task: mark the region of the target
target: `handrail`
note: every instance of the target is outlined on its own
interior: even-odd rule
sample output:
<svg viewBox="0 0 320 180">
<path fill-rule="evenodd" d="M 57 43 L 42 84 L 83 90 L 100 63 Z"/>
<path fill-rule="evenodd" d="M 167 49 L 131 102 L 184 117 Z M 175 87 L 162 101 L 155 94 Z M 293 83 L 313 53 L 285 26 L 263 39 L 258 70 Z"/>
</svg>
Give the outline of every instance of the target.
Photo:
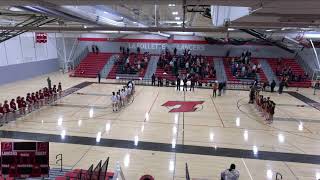
<svg viewBox="0 0 320 180">
<path fill-rule="evenodd" d="M 116 164 L 115 173 L 113 179 L 117 179 L 118 180 L 120 177 L 121 180 L 125 180 L 125 177 L 119 162 L 117 160 Z"/>
<path fill-rule="evenodd" d="M 69 63 L 69 65 L 73 71 L 76 67 L 77 67 L 84 58 L 88 55 L 89 51 L 88 47 L 85 48 L 85 49 L 80 52 L 78 56 L 73 58 L 73 56 L 68 63 Z"/>
<path fill-rule="evenodd" d="M 62 173 L 63 161 L 63 155 L 62 154 L 58 154 L 57 156 L 56 154 L 56 163 L 57 165 L 60 160 L 60 170 Z M 60 157 L 58 160 L 59 155 Z"/>
</svg>

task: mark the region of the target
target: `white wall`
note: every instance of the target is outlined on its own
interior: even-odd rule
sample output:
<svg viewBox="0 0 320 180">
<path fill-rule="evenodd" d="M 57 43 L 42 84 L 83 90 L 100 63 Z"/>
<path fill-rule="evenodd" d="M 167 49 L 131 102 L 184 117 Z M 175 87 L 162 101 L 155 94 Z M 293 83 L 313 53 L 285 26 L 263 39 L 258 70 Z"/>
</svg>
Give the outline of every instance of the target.
<svg viewBox="0 0 320 180">
<path fill-rule="evenodd" d="M 54 59 L 58 58 L 57 54 L 56 41 L 56 37 L 55 33 L 48 33 L 48 39 L 47 43 L 35 43 L 35 32 L 28 32 L 10 39 L 4 42 L 0 43 L 0 66 L 4 66 L 18 64 L 45 60 Z"/>
</svg>

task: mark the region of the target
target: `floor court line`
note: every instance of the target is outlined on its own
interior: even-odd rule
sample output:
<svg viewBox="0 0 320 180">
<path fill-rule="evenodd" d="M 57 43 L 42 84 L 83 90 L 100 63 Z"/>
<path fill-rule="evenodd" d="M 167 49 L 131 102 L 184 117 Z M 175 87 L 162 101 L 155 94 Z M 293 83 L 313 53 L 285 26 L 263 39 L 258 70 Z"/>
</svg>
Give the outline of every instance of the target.
<svg viewBox="0 0 320 180">
<path fill-rule="evenodd" d="M 241 158 L 241 159 L 243 163 L 250 178 L 250 180 L 253 180 L 251 173 L 246 164 L 243 158 Z"/>
<path fill-rule="evenodd" d="M 60 135 L 37 133 L 24 132 L 14 131 L 7 131 L 1 130 L 0 133 L 1 138 L 30 140 L 73 144 L 86 145 L 107 147 L 111 147 L 127 149 L 147 150 L 163 152 L 169 152 L 189 154 L 193 154 L 213 156 L 232 157 L 239 158 L 254 159 L 267 160 L 278 161 L 293 162 L 313 164 L 320 164 L 320 155 L 314 155 L 293 153 L 289 153 L 266 151 L 259 151 L 258 154 L 254 154 L 252 150 L 239 149 L 227 148 L 216 148 L 201 146 L 185 145 L 177 144 L 175 148 L 172 148 L 172 144 L 139 141 L 138 145 L 134 145 L 134 141 L 114 139 L 101 139 L 100 142 L 96 142 L 96 138 L 89 137 L 73 136 L 68 136 L 67 134 L 63 140 Z"/>
</svg>

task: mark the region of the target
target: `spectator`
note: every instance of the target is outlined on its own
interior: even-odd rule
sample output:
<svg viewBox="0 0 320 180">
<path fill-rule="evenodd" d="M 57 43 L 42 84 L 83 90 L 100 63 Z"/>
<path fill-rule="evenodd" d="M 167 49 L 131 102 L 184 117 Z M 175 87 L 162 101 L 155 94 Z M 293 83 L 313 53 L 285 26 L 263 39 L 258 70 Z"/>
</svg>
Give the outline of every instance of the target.
<svg viewBox="0 0 320 180">
<path fill-rule="evenodd" d="M 154 73 L 153 74 L 151 78 L 152 80 L 152 86 L 155 86 L 156 77 Z"/>
<path fill-rule="evenodd" d="M 100 84 L 101 80 L 101 75 L 99 71 L 97 75 L 98 79 L 98 83 Z"/>
<path fill-rule="evenodd" d="M 275 89 L 276 84 L 275 80 L 273 80 L 271 84 L 271 92 L 274 92 L 274 87 Z"/>
<path fill-rule="evenodd" d="M 239 171 L 236 170 L 236 168 L 235 164 L 231 164 L 229 169 L 227 169 L 221 173 L 221 180 L 238 180 L 240 175 Z"/>
</svg>

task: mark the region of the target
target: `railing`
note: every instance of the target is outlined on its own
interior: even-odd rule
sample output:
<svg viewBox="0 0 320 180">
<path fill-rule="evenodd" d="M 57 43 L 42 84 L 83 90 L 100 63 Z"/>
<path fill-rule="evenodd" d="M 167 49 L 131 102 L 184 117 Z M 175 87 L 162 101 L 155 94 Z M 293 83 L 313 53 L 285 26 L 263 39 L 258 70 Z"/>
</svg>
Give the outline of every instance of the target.
<svg viewBox="0 0 320 180">
<path fill-rule="evenodd" d="M 295 58 L 300 66 L 305 70 L 303 71 L 306 71 L 310 76 L 314 71 L 314 69 L 309 66 L 301 56 L 298 52 L 295 57 Z"/>
<path fill-rule="evenodd" d="M 113 179 L 118 180 L 126 180 L 123 172 L 119 162 L 116 163 L 115 173 Z"/>
<path fill-rule="evenodd" d="M 58 154 L 57 156 L 56 154 L 56 163 L 57 165 L 59 161 L 60 163 L 60 170 L 62 173 L 63 167 L 63 155 L 62 154 Z"/>
<path fill-rule="evenodd" d="M 152 80 L 150 79 L 140 78 L 136 76 L 128 75 L 117 75 L 116 80 L 117 83 L 121 84 L 125 84 L 129 81 L 131 81 L 133 80 L 136 85 L 144 85 L 151 86 L 152 84 Z M 253 81 L 227 81 L 227 85 L 226 88 L 229 89 L 234 89 L 249 90 L 251 86 Z M 212 83 L 216 82 L 213 80 L 207 83 L 199 83 L 195 86 L 199 88 L 204 88 L 211 89 L 212 87 Z M 173 87 L 176 86 L 176 81 L 172 81 L 164 79 L 161 86 L 169 87 Z M 263 84 L 261 83 L 257 84 L 260 86 Z M 188 82 L 188 86 L 190 86 L 190 82 Z M 156 83 L 157 85 L 157 80 Z"/>
</svg>

